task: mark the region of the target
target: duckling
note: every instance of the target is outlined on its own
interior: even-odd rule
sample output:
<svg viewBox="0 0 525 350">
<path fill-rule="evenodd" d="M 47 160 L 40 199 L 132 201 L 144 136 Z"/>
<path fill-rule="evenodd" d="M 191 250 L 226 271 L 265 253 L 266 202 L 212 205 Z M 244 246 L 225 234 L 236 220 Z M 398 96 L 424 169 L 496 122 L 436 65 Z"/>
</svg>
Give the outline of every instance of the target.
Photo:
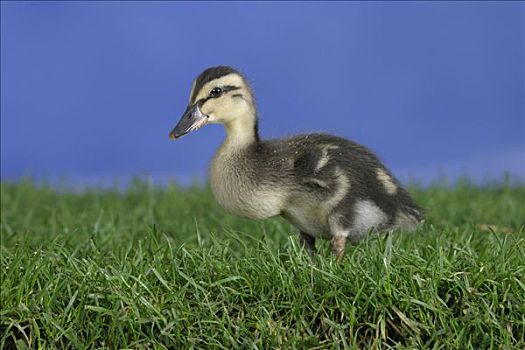
<svg viewBox="0 0 525 350">
<path fill-rule="evenodd" d="M 245 77 L 237 70 L 228 66 L 216 66 L 204 70 L 193 82 L 187 107 L 180 120 L 170 134 L 170 139 L 176 139 L 207 124 L 214 123 L 223 124 L 226 130 L 226 138 L 213 157 L 209 172 L 211 186 L 215 199 L 227 211 L 246 218 L 259 220 L 281 215 L 300 231 L 299 242 L 312 255 L 317 238 L 330 239 L 332 251 L 338 260 L 343 259 L 346 242 L 358 242 L 369 232 L 399 229 L 411 231 L 423 220 L 422 210 L 379 159 L 367 147 L 340 137 L 322 133 L 304 134 L 278 140 L 263 140 L 259 138 L 257 113 L 253 92 Z"/>
</svg>

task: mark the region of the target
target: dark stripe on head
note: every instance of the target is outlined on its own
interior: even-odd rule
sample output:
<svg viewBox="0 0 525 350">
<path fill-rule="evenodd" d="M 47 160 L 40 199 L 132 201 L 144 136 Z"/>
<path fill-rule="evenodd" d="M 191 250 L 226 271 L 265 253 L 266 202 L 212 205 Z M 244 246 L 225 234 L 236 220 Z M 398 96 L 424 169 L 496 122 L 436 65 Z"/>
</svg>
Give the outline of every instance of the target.
<svg viewBox="0 0 525 350">
<path fill-rule="evenodd" d="M 222 94 L 221 94 L 217 96 L 208 96 L 197 101 L 193 104 L 196 104 L 201 108 L 208 100 L 218 98 L 222 96 Z M 223 89 L 223 93 L 228 93 L 226 92 L 233 91 L 241 88 L 239 87 L 238 87 L 230 85 L 227 85 L 222 88 Z M 233 95 L 233 97 L 238 96 L 243 96 L 240 94 L 235 94 L 237 95 Z"/>
<path fill-rule="evenodd" d="M 223 86 L 222 89 L 224 93 L 231 91 L 237 90 L 241 88 L 237 86 L 227 85 L 225 86 Z"/>
<path fill-rule="evenodd" d="M 190 100 L 193 101 L 195 97 L 200 91 L 203 87 L 208 82 L 229 74 L 234 73 L 238 74 L 242 76 L 238 71 L 231 67 L 227 66 L 217 66 L 208 68 L 201 73 L 196 80 L 194 89 L 193 90 L 193 95 Z"/>
</svg>

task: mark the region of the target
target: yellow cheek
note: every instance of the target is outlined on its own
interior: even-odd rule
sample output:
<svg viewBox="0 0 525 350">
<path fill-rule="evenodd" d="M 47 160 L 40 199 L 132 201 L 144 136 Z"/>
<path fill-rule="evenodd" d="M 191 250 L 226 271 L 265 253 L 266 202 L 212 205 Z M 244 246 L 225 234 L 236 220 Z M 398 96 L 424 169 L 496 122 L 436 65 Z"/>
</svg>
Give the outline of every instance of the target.
<svg viewBox="0 0 525 350">
<path fill-rule="evenodd" d="M 206 101 L 202 107 L 201 105 L 201 109 L 202 113 L 208 115 L 213 114 L 215 108 L 214 107 L 215 104 L 214 101 L 210 100 L 208 101 Z"/>
</svg>

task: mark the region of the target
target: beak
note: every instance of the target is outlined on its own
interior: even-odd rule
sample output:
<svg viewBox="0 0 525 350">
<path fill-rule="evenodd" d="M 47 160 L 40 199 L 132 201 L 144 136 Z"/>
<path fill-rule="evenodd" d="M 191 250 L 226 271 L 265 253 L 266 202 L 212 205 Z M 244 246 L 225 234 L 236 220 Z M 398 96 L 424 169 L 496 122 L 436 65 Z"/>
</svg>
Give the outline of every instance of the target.
<svg viewBox="0 0 525 350">
<path fill-rule="evenodd" d="M 203 114 L 200 109 L 197 103 L 193 106 L 189 106 L 186 110 L 176 126 L 170 133 L 170 139 L 177 139 L 190 132 L 198 129 L 204 125 L 208 120 L 208 116 Z"/>
</svg>

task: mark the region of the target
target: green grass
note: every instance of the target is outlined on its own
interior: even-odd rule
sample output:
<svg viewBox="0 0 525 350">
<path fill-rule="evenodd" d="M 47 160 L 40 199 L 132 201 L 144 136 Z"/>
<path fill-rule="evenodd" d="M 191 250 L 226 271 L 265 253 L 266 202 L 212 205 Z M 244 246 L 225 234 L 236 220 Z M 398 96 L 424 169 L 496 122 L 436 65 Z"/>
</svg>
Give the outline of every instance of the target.
<svg viewBox="0 0 525 350">
<path fill-rule="evenodd" d="M 417 232 L 371 236 L 357 245 L 348 247 L 345 260 L 338 264 L 330 254 L 327 242 L 318 243 L 317 256 L 311 259 L 298 247 L 296 231 L 283 220 L 249 221 L 226 214 L 214 201 L 209 189 L 169 187 L 161 189 L 137 181 L 125 193 L 114 190 L 90 190 L 80 193 L 54 190 L 44 186 L 37 187 L 27 181 L 16 184 L 3 183 L 1 201 L 1 277 L 0 348 L 104 348 L 165 349 L 213 348 L 234 349 L 307 348 L 328 349 L 347 348 L 524 349 L 525 339 L 525 187 L 505 185 L 478 187 L 462 182 L 453 188 L 434 186 L 427 189 L 412 189 L 417 201 L 429 211 L 427 221 Z M 498 225 L 493 231 L 481 230 L 479 224 Z"/>
</svg>

